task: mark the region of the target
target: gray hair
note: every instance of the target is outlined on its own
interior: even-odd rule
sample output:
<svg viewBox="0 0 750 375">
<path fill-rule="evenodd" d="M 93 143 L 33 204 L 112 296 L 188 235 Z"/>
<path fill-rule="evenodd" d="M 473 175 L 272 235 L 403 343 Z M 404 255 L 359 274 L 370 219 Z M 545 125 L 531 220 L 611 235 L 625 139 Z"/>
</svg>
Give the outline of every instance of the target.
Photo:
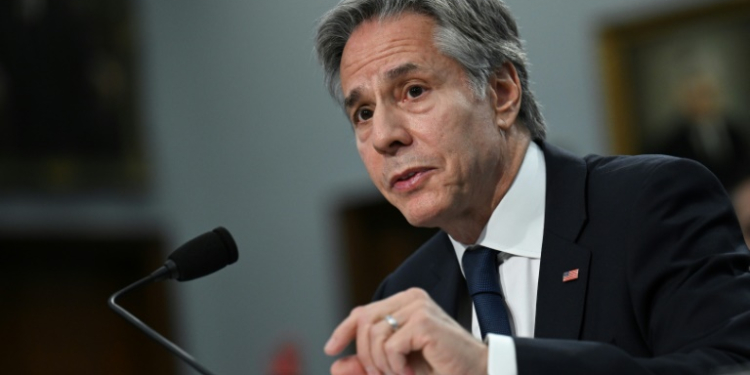
<svg viewBox="0 0 750 375">
<path fill-rule="evenodd" d="M 434 38 L 436 47 L 444 54 L 454 59 L 463 66 L 474 92 L 480 97 L 484 97 L 489 77 L 500 69 L 507 61 L 515 65 L 522 88 L 522 99 L 518 119 L 530 132 L 533 140 L 544 140 L 546 133 L 546 127 L 538 105 L 529 87 L 526 55 L 519 37 L 516 23 L 506 5 L 500 0 L 342 0 L 336 7 L 324 15 L 318 27 L 316 41 L 316 50 L 325 75 L 325 82 L 331 95 L 343 105 L 343 95 L 340 84 L 340 66 L 343 50 L 352 32 L 361 23 L 374 18 L 385 19 L 409 12 L 426 15 L 436 20 L 437 28 Z"/>
</svg>

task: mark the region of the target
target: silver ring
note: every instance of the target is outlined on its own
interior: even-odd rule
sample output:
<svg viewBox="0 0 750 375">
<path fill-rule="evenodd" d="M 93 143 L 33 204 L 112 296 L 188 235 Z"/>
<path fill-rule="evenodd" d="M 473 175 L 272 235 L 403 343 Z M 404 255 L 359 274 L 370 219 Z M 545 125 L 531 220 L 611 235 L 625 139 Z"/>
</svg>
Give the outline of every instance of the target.
<svg viewBox="0 0 750 375">
<path fill-rule="evenodd" d="M 384 318 L 384 319 L 391 327 L 393 331 L 396 331 L 399 327 L 397 320 L 392 316 L 390 315 L 386 315 Z"/>
</svg>

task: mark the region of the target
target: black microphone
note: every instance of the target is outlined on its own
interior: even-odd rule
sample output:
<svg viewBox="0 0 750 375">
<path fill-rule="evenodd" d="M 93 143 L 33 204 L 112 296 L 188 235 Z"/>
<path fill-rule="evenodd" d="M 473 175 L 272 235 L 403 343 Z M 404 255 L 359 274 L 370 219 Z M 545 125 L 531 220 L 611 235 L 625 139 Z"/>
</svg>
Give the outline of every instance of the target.
<svg viewBox="0 0 750 375">
<path fill-rule="evenodd" d="M 238 257 L 237 247 L 230 233 L 224 227 L 218 227 L 212 231 L 203 234 L 185 243 L 168 256 L 168 260 L 163 267 L 167 270 L 160 269 L 155 272 L 168 272 L 168 277 L 180 281 L 186 281 L 202 277 L 217 271 L 237 261 Z"/>
<path fill-rule="evenodd" d="M 236 262 L 238 258 L 238 253 L 236 244 L 230 233 L 224 227 L 218 227 L 212 231 L 203 234 L 189 241 L 170 254 L 165 264 L 150 275 L 113 294 L 110 298 L 108 303 L 111 308 L 129 322 L 141 330 L 148 336 L 158 342 L 195 369 L 205 375 L 215 375 L 195 361 L 193 357 L 176 345 L 162 336 L 115 302 L 116 298 L 130 291 L 142 286 L 169 278 L 181 281 L 186 281 L 205 276 Z"/>
</svg>

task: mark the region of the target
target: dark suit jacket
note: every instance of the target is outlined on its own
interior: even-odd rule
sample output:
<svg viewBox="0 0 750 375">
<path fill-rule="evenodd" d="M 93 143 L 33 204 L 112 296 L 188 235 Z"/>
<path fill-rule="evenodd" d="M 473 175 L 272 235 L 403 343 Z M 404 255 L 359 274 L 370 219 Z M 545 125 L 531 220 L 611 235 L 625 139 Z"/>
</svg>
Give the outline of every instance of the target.
<svg viewBox="0 0 750 375">
<path fill-rule="evenodd" d="M 750 361 L 750 254 L 744 244 L 736 217 L 724 190 L 715 177 L 699 164 L 688 160 L 662 156 L 576 157 L 542 142 L 547 168 L 546 209 L 534 339 L 515 338 L 519 374 L 708 374 L 728 365 Z M 467 327 L 470 320 L 470 299 L 452 246 L 445 232 L 440 232 L 419 249 L 380 285 L 374 299 L 381 299 L 411 287 L 423 288 L 449 314 Z M 574 269 L 580 269 L 578 280 L 562 283 L 562 273 Z"/>
</svg>

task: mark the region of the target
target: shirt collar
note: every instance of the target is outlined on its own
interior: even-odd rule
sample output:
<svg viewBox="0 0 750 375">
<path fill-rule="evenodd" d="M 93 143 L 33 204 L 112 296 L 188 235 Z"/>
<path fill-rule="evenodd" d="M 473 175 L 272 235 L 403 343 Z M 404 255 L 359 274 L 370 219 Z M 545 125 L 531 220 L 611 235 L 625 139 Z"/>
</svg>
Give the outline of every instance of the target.
<svg viewBox="0 0 750 375">
<path fill-rule="evenodd" d="M 493 212 L 487 224 L 481 233 L 476 245 L 480 245 L 514 255 L 537 259 L 541 258 L 541 253 L 544 225 L 546 189 L 546 166 L 543 152 L 534 142 L 530 142 L 518 173 L 506 194 Z M 473 244 L 462 244 L 449 236 L 460 262 L 466 249 Z"/>
</svg>

